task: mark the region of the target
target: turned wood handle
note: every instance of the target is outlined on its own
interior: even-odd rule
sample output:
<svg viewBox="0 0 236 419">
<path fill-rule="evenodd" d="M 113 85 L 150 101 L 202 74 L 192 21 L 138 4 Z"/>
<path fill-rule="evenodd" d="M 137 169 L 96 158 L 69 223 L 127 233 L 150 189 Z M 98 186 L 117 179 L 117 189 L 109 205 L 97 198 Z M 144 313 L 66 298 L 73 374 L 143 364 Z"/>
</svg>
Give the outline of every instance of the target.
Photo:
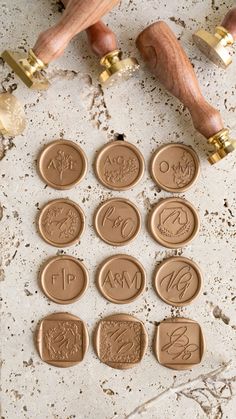
<svg viewBox="0 0 236 419">
<path fill-rule="evenodd" d="M 89 27 L 86 31 L 88 38 L 89 43 L 93 52 L 100 57 L 102 57 L 108 53 L 117 49 L 118 49 L 118 47 L 116 37 L 114 33 L 101 21 L 100 21 L 95 24 Z"/>
<path fill-rule="evenodd" d="M 233 37 L 236 42 L 236 7 L 235 7 L 230 10 L 229 11 L 224 18 L 221 24 Z"/>
<path fill-rule="evenodd" d="M 193 122 L 195 128 L 203 135 L 208 138 L 223 129 L 224 127 L 219 111 L 212 107 L 204 98 L 202 94 L 193 68 L 188 58 L 180 44 L 171 30 L 165 22 L 159 21 L 146 28 L 138 37 L 136 41 L 139 51 L 151 70 L 169 92 L 175 96 L 189 109 Z"/>
<path fill-rule="evenodd" d="M 71 0 L 67 1 L 65 0 L 66 9 L 64 11 L 61 20 L 53 27 L 40 34 L 33 49 L 34 54 L 46 64 L 47 64 L 59 57 L 64 51 L 71 39 L 78 33 L 84 30 L 98 22 L 100 18 L 111 10 L 120 0 Z"/>
</svg>

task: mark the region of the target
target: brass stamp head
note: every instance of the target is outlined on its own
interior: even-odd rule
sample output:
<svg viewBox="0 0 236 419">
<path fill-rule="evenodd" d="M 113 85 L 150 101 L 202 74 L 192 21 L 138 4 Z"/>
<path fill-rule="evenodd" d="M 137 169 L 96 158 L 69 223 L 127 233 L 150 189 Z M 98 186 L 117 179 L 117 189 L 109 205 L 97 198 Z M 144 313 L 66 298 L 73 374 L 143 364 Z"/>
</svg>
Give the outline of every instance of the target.
<svg viewBox="0 0 236 419">
<path fill-rule="evenodd" d="M 105 55 L 101 60 L 100 64 L 105 67 L 105 70 L 100 74 L 99 79 L 100 83 L 107 86 L 110 86 L 120 81 L 129 79 L 139 68 L 139 64 L 137 60 L 133 57 L 122 59 L 122 52 L 119 50 L 114 50 Z"/>
<path fill-rule="evenodd" d="M 212 164 L 214 164 L 218 162 L 228 155 L 230 153 L 236 150 L 236 140 L 230 138 L 228 129 L 223 129 L 208 139 L 208 143 L 213 145 L 215 149 L 214 153 L 212 153 L 210 157 L 209 155 L 208 161 Z"/>
<path fill-rule="evenodd" d="M 224 69 L 225 69 L 232 63 L 232 58 L 228 51 L 226 47 L 233 44 L 234 42 L 233 36 L 224 28 L 221 26 L 217 26 L 215 32 L 215 34 L 213 35 L 206 31 L 202 29 L 193 34 L 193 39 L 198 48 L 216 65 Z"/>
<path fill-rule="evenodd" d="M 26 118 L 23 107 L 16 97 L 10 93 L 6 92 L 0 94 L 0 133 L 3 135 L 16 136 L 22 134 L 26 126 Z"/>
<path fill-rule="evenodd" d="M 27 57 L 23 56 L 19 53 L 6 50 L 1 54 L 2 59 L 7 63 L 10 67 L 23 82 L 27 87 L 36 90 L 46 90 L 49 88 L 50 84 L 46 77 L 42 74 L 41 70 L 45 69 L 47 66 L 38 58 L 36 56 L 32 50 L 30 49 Z"/>
</svg>

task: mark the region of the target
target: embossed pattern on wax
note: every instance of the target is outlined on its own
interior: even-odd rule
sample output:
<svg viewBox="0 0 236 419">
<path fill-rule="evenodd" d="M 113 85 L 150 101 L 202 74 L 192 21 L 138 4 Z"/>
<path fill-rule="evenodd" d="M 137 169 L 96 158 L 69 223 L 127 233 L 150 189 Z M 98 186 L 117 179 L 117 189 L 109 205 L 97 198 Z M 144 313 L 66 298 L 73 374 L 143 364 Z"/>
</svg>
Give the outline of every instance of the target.
<svg viewBox="0 0 236 419">
<path fill-rule="evenodd" d="M 48 144 L 40 153 L 38 161 L 38 170 L 40 175 L 44 181 L 53 188 L 62 190 L 71 188 L 80 182 L 84 177 L 87 170 L 87 159 L 82 149 L 74 142 L 66 140 L 57 140 Z"/>
<path fill-rule="evenodd" d="M 40 356 L 43 361 L 58 367 L 67 367 L 75 365 L 82 361 L 88 348 L 89 342 L 88 334 L 86 325 L 80 318 L 68 313 L 54 313 L 42 319 L 36 331 L 36 345 Z"/>
<path fill-rule="evenodd" d="M 204 339 L 200 325 L 195 321 L 185 318 L 169 318 L 159 323 L 157 329 L 154 345 L 154 350 L 159 363 L 169 368 L 180 370 L 190 369 L 195 365 L 200 363 L 204 355 L 205 345 Z"/>
<path fill-rule="evenodd" d="M 99 269 L 97 276 L 97 284 L 100 291 L 105 298 L 114 303 L 121 304 L 130 303 L 140 296 L 140 294 L 144 291 L 146 283 L 146 274 L 144 268 L 138 260 L 131 256 L 122 254 L 110 257 L 103 262 Z"/>
<path fill-rule="evenodd" d="M 98 178 L 105 187 L 115 190 L 126 190 L 136 185 L 143 175 L 145 166 L 143 157 L 138 148 L 126 141 L 118 141 L 116 140 L 106 145 L 100 150 L 95 163 L 95 171 Z"/>
<path fill-rule="evenodd" d="M 141 217 L 138 209 L 133 203 L 126 199 L 120 198 L 112 198 L 102 204 L 97 210 L 95 214 L 94 225 L 97 233 L 103 241 L 111 245 L 117 246 L 121 246 L 127 244 L 131 241 L 138 235 L 141 225 Z"/>
<path fill-rule="evenodd" d="M 155 275 L 154 286 L 159 297 L 168 304 L 175 306 L 184 306 L 190 304 L 197 297 L 201 290 L 202 284 L 202 275 L 200 270 L 196 263 L 187 258 L 178 256 L 180 257 L 171 257 L 163 261 L 157 268 Z"/>
<path fill-rule="evenodd" d="M 185 145 L 174 143 L 164 145 L 157 149 L 152 159 L 151 166 L 151 174 L 154 180 L 160 188 L 170 192 L 183 192 L 189 189 L 197 180 L 200 170 L 200 164 L 198 156 L 191 147 Z"/>
<path fill-rule="evenodd" d="M 44 240 L 55 247 L 63 247 L 70 246 L 78 242 L 84 230 L 85 224 L 85 216 L 78 204 L 68 199 L 57 199 L 51 201 L 43 207 L 40 213 L 38 221 L 38 230 Z"/>
<path fill-rule="evenodd" d="M 99 322 L 94 335 L 94 341 L 95 349 L 100 360 L 104 363 L 114 368 L 121 369 L 125 369 L 132 368 L 142 360 L 147 348 L 148 339 L 146 330 L 142 322 L 133 316 L 126 314 L 116 314 L 105 318 Z"/>
</svg>

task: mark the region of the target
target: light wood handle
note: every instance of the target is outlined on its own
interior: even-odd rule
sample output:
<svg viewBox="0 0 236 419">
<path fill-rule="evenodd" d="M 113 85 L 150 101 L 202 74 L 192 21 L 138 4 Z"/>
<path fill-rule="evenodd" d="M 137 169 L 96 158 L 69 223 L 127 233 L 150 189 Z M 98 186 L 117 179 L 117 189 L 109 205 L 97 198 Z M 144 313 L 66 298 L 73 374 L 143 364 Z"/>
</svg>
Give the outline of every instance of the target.
<svg viewBox="0 0 236 419">
<path fill-rule="evenodd" d="M 224 18 L 221 24 L 233 37 L 236 42 L 236 7 L 235 7 L 230 10 L 229 11 Z"/>
<path fill-rule="evenodd" d="M 120 0 L 71 0 L 67 1 L 65 0 L 66 9 L 64 11 L 61 20 L 53 27 L 40 34 L 33 49 L 35 55 L 46 64 L 47 64 L 59 57 L 64 51 L 71 39 L 77 34 L 98 22 L 100 18 L 111 10 Z"/>
<path fill-rule="evenodd" d="M 165 22 L 159 21 L 146 28 L 138 37 L 136 41 L 139 51 L 151 70 L 169 92 L 175 96 L 189 109 L 194 126 L 201 134 L 208 138 L 223 129 L 224 125 L 219 111 L 212 107 L 204 98 L 202 94 L 193 68 L 188 58 L 180 44 L 171 30 Z"/>
</svg>

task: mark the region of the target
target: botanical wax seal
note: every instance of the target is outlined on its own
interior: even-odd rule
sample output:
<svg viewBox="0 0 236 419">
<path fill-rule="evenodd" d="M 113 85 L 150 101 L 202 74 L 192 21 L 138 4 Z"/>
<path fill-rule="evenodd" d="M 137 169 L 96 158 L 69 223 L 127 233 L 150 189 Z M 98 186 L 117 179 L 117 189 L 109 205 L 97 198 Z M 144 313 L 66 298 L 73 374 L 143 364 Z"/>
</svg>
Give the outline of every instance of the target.
<svg viewBox="0 0 236 419">
<path fill-rule="evenodd" d="M 82 149 L 74 142 L 66 140 L 57 140 L 48 144 L 41 152 L 38 161 L 38 170 L 42 178 L 47 184 L 56 189 L 70 189 L 82 180 L 87 170 L 87 159 Z"/>
<path fill-rule="evenodd" d="M 108 188 L 115 190 L 126 190 L 137 184 L 143 175 L 145 166 L 143 157 L 139 150 L 132 144 L 126 141 L 114 141 L 106 145 L 101 149 L 96 159 L 95 168 L 96 174 L 101 183 Z"/>
<path fill-rule="evenodd" d="M 113 368 L 120 369 L 128 369 L 133 367 L 141 361 L 147 349 L 148 338 L 146 330 L 143 323 L 133 316 L 126 314 L 115 314 L 102 319 L 97 326 L 94 337 L 94 344 L 97 355 L 101 361 Z"/>
<path fill-rule="evenodd" d="M 44 240 L 48 243 L 56 247 L 63 247 L 70 246 L 78 242 L 84 230 L 85 220 L 84 214 L 79 205 L 68 199 L 57 199 L 49 202 L 41 210 L 38 221 L 38 230 Z"/>
<path fill-rule="evenodd" d="M 125 245 L 135 238 L 139 232 L 141 225 L 141 217 L 139 211 L 135 205 L 126 199 L 116 198 L 112 198 L 107 201 L 101 205 L 98 209 L 96 213 L 94 222 L 96 231 L 102 240 L 111 245 L 116 246 L 120 246 Z"/>
<path fill-rule="evenodd" d="M 58 256 L 49 259 L 43 266 L 40 273 L 40 280 L 42 289 L 46 296 L 53 301 L 59 304 L 69 304 L 75 302 L 83 295 L 87 288 L 88 284 L 88 272 L 84 265 L 74 257 L 66 255 Z"/>
<path fill-rule="evenodd" d="M 196 263 L 189 259 L 184 257 L 171 257 L 162 262 L 157 268 L 155 275 L 155 289 L 160 298 L 168 304 L 175 306 L 184 306 L 190 304 L 198 295 L 201 289 L 202 283 L 202 275 L 200 270 Z"/>
<path fill-rule="evenodd" d="M 35 339 L 36 344 L 39 355 L 44 362 L 62 368 L 73 366 L 81 362 L 84 357 L 89 345 L 89 339 L 86 325 L 80 318 L 68 313 L 54 313 L 42 319 L 37 329 Z"/>
<path fill-rule="evenodd" d="M 162 199 L 154 208 L 149 218 L 149 226 L 151 233 L 156 241 L 160 243 L 162 246 L 170 248 L 177 248 L 182 247 L 194 239 L 198 232 L 200 223 L 198 213 L 191 203 L 184 199 L 176 198 L 168 198 L 166 199 Z"/>
<path fill-rule="evenodd" d="M 146 283 L 146 274 L 144 269 L 140 262 L 133 257 L 124 254 L 120 254 L 107 258 L 102 264 L 99 269 L 97 279 L 98 288 L 104 297 L 113 303 L 122 304 L 129 303 L 136 299 L 144 290 Z"/>
<path fill-rule="evenodd" d="M 189 189 L 197 179 L 200 171 L 200 163 L 197 155 L 191 147 L 180 144 L 172 143 L 160 147 L 153 156 L 151 164 L 151 174 L 154 180 L 160 188 L 170 192 L 183 192 Z"/>
<path fill-rule="evenodd" d="M 185 318 L 168 318 L 158 324 L 157 330 L 154 342 L 154 351 L 159 363 L 166 367 L 177 370 L 185 370 L 190 369 L 195 365 L 200 363 L 204 355 L 205 345 L 203 334 L 200 325 L 195 321 Z"/>
</svg>

